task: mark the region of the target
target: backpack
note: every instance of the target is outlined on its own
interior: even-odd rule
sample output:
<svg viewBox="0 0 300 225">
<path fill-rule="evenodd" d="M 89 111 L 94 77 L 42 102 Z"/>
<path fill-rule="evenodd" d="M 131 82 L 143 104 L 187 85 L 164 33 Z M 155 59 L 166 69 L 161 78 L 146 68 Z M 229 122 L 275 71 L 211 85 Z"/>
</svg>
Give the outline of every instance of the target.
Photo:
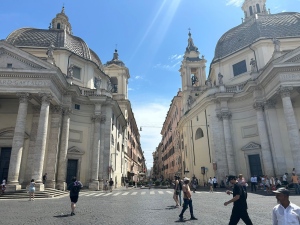
<svg viewBox="0 0 300 225">
<path fill-rule="evenodd" d="M 72 192 L 77 193 L 79 193 L 81 188 L 81 187 L 80 183 L 76 182 L 73 183 Z"/>
</svg>

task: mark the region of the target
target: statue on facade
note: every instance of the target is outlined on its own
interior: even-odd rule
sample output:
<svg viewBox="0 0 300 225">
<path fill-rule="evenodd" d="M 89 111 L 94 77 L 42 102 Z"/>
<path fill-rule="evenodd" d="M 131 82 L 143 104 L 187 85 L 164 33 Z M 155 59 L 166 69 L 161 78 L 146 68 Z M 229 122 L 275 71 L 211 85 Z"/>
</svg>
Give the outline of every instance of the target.
<svg viewBox="0 0 300 225">
<path fill-rule="evenodd" d="M 100 89 L 101 83 L 102 79 L 101 81 L 101 78 L 99 78 L 95 77 L 94 81 L 94 85 L 96 89 Z"/>
<path fill-rule="evenodd" d="M 207 87 L 210 87 L 208 88 L 212 87 L 212 83 L 210 78 L 208 78 L 205 83 Z"/>
<path fill-rule="evenodd" d="M 112 90 L 112 85 L 110 81 L 108 81 L 107 84 L 107 91 L 111 92 Z"/>
<path fill-rule="evenodd" d="M 219 72 L 218 76 L 219 84 L 219 85 L 223 85 L 223 75 Z"/>
<path fill-rule="evenodd" d="M 187 100 L 188 107 L 189 106 L 191 106 L 193 100 L 191 95 L 190 94 Z"/>
<path fill-rule="evenodd" d="M 257 72 L 257 64 L 256 59 L 255 61 L 252 57 L 250 62 L 251 68 L 251 72 L 253 73 Z"/>
<path fill-rule="evenodd" d="M 51 43 L 48 48 L 46 54 L 48 57 L 48 58 L 53 59 L 54 57 L 53 58 L 54 45 Z"/>
<path fill-rule="evenodd" d="M 68 78 L 72 78 L 73 76 L 73 71 L 74 65 L 72 64 L 68 67 L 67 72 L 67 76 Z"/>
<path fill-rule="evenodd" d="M 276 52 L 280 52 L 280 41 L 278 39 L 274 38 L 273 37 L 274 51 Z"/>
</svg>

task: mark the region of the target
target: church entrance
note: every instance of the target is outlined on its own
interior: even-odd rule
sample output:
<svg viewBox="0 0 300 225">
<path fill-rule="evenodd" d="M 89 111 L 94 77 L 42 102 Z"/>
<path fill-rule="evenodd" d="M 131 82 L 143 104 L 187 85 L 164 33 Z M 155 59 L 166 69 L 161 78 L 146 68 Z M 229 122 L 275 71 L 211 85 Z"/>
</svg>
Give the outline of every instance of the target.
<svg viewBox="0 0 300 225">
<path fill-rule="evenodd" d="M 69 159 L 68 160 L 67 169 L 67 173 L 66 182 L 68 186 L 72 181 L 71 181 L 73 177 L 77 177 L 78 161 L 79 160 Z"/>
<path fill-rule="evenodd" d="M 249 163 L 251 176 L 255 175 L 258 176 L 263 175 L 262 170 L 260 158 L 260 155 L 258 154 L 254 154 L 256 155 L 250 155 L 248 156 L 249 160 Z"/>
<path fill-rule="evenodd" d="M 6 148 L 1 148 L 0 155 L 0 181 L 2 184 L 2 180 L 5 178 L 7 181 L 9 167 L 11 152 L 12 147 L 4 147 Z"/>
</svg>

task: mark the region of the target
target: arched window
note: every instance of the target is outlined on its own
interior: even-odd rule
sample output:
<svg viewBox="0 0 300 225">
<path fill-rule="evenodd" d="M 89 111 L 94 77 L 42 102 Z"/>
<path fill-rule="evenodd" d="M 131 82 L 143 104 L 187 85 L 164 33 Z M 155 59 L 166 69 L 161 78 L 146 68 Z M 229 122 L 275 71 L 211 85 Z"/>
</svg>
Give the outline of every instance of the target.
<svg viewBox="0 0 300 225">
<path fill-rule="evenodd" d="M 200 128 L 198 128 L 196 132 L 195 138 L 196 140 L 201 138 L 204 137 L 203 130 Z"/>
<path fill-rule="evenodd" d="M 260 6 L 261 5 L 257 4 L 256 3 L 257 13 L 260 13 L 261 12 L 260 7 Z"/>
<path fill-rule="evenodd" d="M 57 23 L 57 29 L 60 29 L 61 25 L 60 27 L 60 23 Z"/>
<path fill-rule="evenodd" d="M 250 16 L 254 15 L 253 14 L 253 10 L 251 5 L 249 8 Z"/>
</svg>

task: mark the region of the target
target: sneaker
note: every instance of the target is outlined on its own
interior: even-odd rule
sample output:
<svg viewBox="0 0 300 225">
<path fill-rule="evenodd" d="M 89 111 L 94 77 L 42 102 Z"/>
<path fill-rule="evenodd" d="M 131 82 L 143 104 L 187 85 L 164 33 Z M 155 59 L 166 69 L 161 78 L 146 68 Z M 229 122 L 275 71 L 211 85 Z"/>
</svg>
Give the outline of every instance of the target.
<svg viewBox="0 0 300 225">
<path fill-rule="evenodd" d="M 71 212 L 71 216 L 75 215 L 75 213 L 73 212 Z"/>
<path fill-rule="evenodd" d="M 199 220 L 193 216 L 193 217 L 190 218 L 190 220 Z"/>
<path fill-rule="evenodd" d="M 182 217 L 180 217 L 179 220 L 179 222 L 184 222 L 184 218 Z"/>
</svg>

